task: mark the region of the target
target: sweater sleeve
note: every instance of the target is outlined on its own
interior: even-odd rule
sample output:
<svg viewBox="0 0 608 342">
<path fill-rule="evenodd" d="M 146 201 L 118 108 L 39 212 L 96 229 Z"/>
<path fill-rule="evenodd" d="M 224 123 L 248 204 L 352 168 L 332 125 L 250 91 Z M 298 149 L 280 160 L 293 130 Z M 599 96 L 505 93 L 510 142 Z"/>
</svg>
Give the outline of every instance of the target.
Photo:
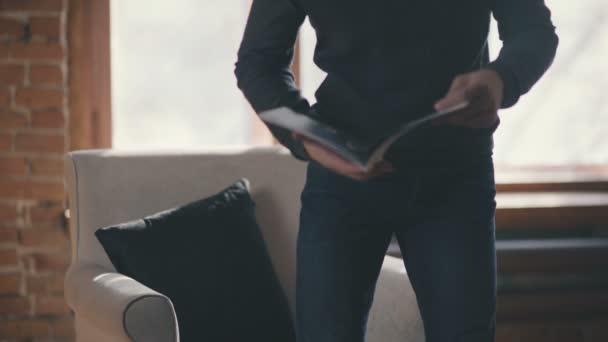
<svg viewBox="0 0 608 342">
<path fill-rule="evenodd" d="M 487 67 L 496 71 L 504 81 L 504 96 L 501 108 L 511 107 L 519 100 L 520 96 L 528 92 L 541 77 L 553 62 L 558 43 L 558 37 L 551 19 L 551 14 L 543 0 L 494 0 L 493 9 L 493 14 L 498 24 L 499 35 L 503 45 L 496 60 L 489 63 Z"/>
<path fill-rule="evenodd" d="M 294 57 L 294 47 L 298 31 L 305 18 L 305 13 L 295 4 L 288 0 L 253 0 L 242 40 L 237 55 L 234 72 L 237 80 L 237 84 L 256 113 L 281 106 L 287 106 L 300 113 L 307 113 L 311 110 L 309 103 L 301 94 L 295 83 L 294 76 L 290 68 Z M 274 126 L 266 125 L 277 140 L 288 149 L 295 158 L 305 161 L 310 159 L 301 141 L 293 138 L 290 131 Z"/>
</svg>

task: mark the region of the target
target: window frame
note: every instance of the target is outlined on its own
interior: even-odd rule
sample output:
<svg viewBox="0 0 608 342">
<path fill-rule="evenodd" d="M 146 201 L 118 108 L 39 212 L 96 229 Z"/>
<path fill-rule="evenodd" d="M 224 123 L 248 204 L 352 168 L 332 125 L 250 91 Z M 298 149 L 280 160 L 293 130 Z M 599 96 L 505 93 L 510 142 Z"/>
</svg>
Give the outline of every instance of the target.
<svg viewBox="0 0 608 342">
<path fill-rule="evenodd" d="M 112 148 L 111 60 L 110 55 L 110 0 L 98 0 L 94 1 L 80 0 L 70 0 L 68 6 L 67 25 L 68 49 L 69 57 L 68 68 L 69 82 L 69 150 L 100 148 Z"/>
</svg>

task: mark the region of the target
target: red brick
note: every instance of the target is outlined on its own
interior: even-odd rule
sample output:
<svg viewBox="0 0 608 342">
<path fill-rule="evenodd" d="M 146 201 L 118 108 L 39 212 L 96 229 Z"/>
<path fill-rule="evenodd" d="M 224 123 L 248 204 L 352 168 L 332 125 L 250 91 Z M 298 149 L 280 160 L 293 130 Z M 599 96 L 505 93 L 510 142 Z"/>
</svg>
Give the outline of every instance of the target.
<svg viewBox="0 0 608 342">
<path fill-rule="evenodd" d="M 67 234 L 56 228 L 33 228 L 20 231 L 20 240 L 22 245 L 26 247 L 50 247 L 61 248 L 63 251 L 69 244 L 69 238 Z"/>
<path fill-rule="evenodd" d="M 64 209 L 63 202 L 51 202 L 45 201 L 45 203 L 38 206 L 30 207 L 29 212 L 30 220 L 34 223 L 45 223 L 51 221 L 61 221 L 63 217 Z"/>
<path fill-rule="evenodd" d="M 0 133 L 0 151 L 10 151 L 12 148 L 12 144 L 13 138 L 11 134 L 4 133 Z"/>
<path fill-rule="evenodd" d="M 59 319 L 52 323 L 53 331 L 53 336 L 58 337 L 75 337 L 74 323 L 74 319 L 70 316 L 69 318 Z"/>
<path fill-rule="evenodd" d="M 65 192 L 63 182 L 40 181 L 8 180 L 0 179 L 0 198 L 13 199 L 53 200 L 63 200 L 65 196 Z"/>
<path fill-rule="evenodd" d="M 64 103 L 64 96 L 62 90 L 50 89 L 26 88 L 22 88 L 17 90 L 15 98 L 15 101 L 18 106 L 33 108 L 62 108 Z"/>
<path fill-rule="evenodd" d="M 9 11 L 61 11 L 63 8 L 63 0 L 0 0 L 0 10 Z"/>
<path fill-rule="evenodd" d="M 62 272 L 66 271 L 69 265 L 69 258 L 68 253 L 64 252 L 60 252 L 58 253 L 34 253 L 27 257 L 29 259 L 33 262 L 33 267 L 36 272 L 58 271 Z"/>
<path fill-rule="evenodd" d="M 62 296 L 51 296 L 47 297 L 40 297 L 36 298 L 35 314 L 39 315 L 59 315 L 66 314 L 70 313 L 70 309 Z"/>
<path fill-rule="evenodd" d="M 31 275 L 27 276 L 26 283 L 26 289 L 28 294 L 55 295 L 63 295 L 64 285 L 64 274 L 49 274 L 45 275 Z"/>
<path fill-rule="evenodd" d="M 21 276 L 15 272 L 11 274 L 0 274 L 0 295 L 18 295 L 20 291 L 21 281 Z"/>
<path fill-rule="evenodd" d="M 42 319 L 20 319 L 18 320 L 12 320 L 0 321 L 0 336 L 10 339 L 13 338 L 23 338 L 46 337 L 50 337 L 50 322 Z"/>
<path fill-rule="evenodd" d="M 59 37 L 61 25 L 60 18 L 57 16 L 54 17 L 31 17 L 29 21 L 30 23 L 31 32 L 34 36 Z"/>
<path fill-rule="evenodd" d="M 23 43 L 23 42 L 11 44 L 7 47 L 7 52 L 10 57 L 21 59 L 39 60 L 58 61 L 60 62 L 64 58 L 65 50 L 61 44 L 57 42 L 40 42 L 32 41 L 28 43 Z"/>
<path fill-rule="evenodd" d="M 9 51 L 10 51 L 9 47 L 11 44 L 4 42 L 1 39 L 0 41 L 0 59 L 4 59 L 9 57 Z"/>
<path fill-rule="evenodd" d="M 0 244 L 16 244 L 18 240 L 17 228 L 0 227 Z"/>
<path fill-rule="evenodd" d="M 20 113 L 15 112 L 5 111 L 0 109 L 0 128 L 5 129 L 9 129 L 22 128 L 27 126 L 27 119 L 25 115 Z"/>
<path fill-rule="evenodd" d="M 31 159 L 31 172 L 33 176 L 47 176 L 62 177 L 64 174 L 64 165 L 63 160 L 59 159 L 51 159 L 47 158 L 43 159 L 42 158 L 38 159 Z M 63 212 L 63 208 L 59 208 L 60 211 Z M 47 219 L 46 215 L 44 218 Z M 55 215 L 53 218 L 57 217 Z M 52 213 L 55 214 L 55 212 Z"/>
<path fill-rule="evenodd" d="M 0 315 L 26 315 L 30 313 L 30 305 L 29 301 L 27 297 L 19 296 L 14 296 L 6 297 L 2 296 L 0 299 Z"/>
<path fill-rule="evenodd" d="M 30 72 L 30 81 L 32 84 L 55 85 L 61 85 L 63 82 L 63 74 L 59 66 L 36 65 L 31 67 Z"/>
<path fill-rule="evenodd" d="M 0 268 L 7 267 L 17 267 L 19 264 L 18 259 L 17 252 L 15 248 L 11 248 L 9 249 L 0 249 Z"/>
<path fill-rule="evenodd" d="M 63 153 L 65 148 L 64 135 L 60 134 L 47 134 L 25 133 L 19 133 L 15 138 L 15 150 L 21 152 L 30 152 L 53 153 Z"/>
<path fill-rule="evenodd" d="M 0 204 L 0 221 L 12 221 L 16 220 L 17 216 L 17 211 L 16 206 L 15 206 L 11 204 Z"/>
<path fill-rule="evenodd" d="M 53 294 L 63 295 L 64 291 L 64 282 L 65 278 L 64 274 L 59 274 L 61 275 L 54 275 L 48 280 L 47 285 L 48 293 Z"/>
<path fill-rule="evenodd" d="M 8 107 L 10 103 L 10 94 L 8 89 L 0 89 L 0 107 Z"/>
<path fill-rule="evenodd" d="M 23 36 L 25 31 L 23 22 L 19 20 L 11 18 L 0 18 L 0 37 L 5 36 L 3 37 L 19 38 Z"/>
<path fill-rule="evenodd" d="M 27 172 L 27 162 L 25 158 L 19 157 L 0 157 L 0 176 L 25 176 Z M 2 216 L 0 213 L 0 217 Z"/>
<path fill-rule="evenodd" d="M 63 113 L 58 111 L 43 111 L 41 112 L 33 112 L 31 115 L 31 126 L 34 128 L 47 128 L 58 129 L 65 128 L 65 121 Z"/>
<path fill-rule="evenodd" d="M 51 276 L 47 275 L 39 276 L 41 275 L 29 275 L 26 279 L 26 292 L 29 294 L 48 294 L 47 285 L 47 279 Z"/>
<path fill-rule="evenodd" d="M 25 75 L 24 67 L 21 65 L 9 64 L 0 65 L 0 84 L 17 85 L 21 85 L 24 81 L 24 73 Z"/>
</svg>

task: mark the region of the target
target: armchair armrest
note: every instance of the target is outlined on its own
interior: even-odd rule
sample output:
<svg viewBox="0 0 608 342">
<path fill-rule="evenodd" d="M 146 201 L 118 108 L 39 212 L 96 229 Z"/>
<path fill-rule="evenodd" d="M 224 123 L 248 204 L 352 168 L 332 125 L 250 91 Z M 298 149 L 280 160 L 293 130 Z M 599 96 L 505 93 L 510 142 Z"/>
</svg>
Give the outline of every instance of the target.
<svg viewBox="0 0 608 342">
<path fill-rule="evenodd" d="M 373 305 L 369 318 L 367 336 L 370 341 L 397 341 L 420 342 L 425 341 L 423 324 L 420 315 L 415 294 L 411 286 L 402 260 L 388 255 L 385 257 L 379 278 L 377 282 Z"/>
<path fill-rule="evenodd" d="M 145 286 L 131 278 L 97 265 L 79 265 L 69 270 L 65 279 L 65 296 L 69 306 L 76 312 L 79 318 L 96 327 L 111 337 L 113 341 L 138 341 L 179 342 L 177 319 L 173 306 L 169 298 Z"/>
</svg>

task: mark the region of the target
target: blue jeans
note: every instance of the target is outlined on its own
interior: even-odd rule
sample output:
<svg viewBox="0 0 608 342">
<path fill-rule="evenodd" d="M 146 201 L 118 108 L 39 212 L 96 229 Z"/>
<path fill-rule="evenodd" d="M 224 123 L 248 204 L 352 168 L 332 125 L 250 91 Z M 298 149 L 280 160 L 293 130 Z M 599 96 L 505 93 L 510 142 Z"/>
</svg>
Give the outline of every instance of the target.
<svg viewBox="0 0 608 342">
<path fill-rule="evenodd" d="M 445 342 L 449 341 L 484 342 L 494 341 L 495 329 L 496 279 L 495 238 L 495 187 L 492 153 L 446 165 L 424 166 L 403 168 L 391 174 L 365 181 L 359 181 L 337 174 L 314 161 L 308 162 L 306 181 L 301 197 L 302 204 L 297 250 L 296 293 L 296 329 L 298 342 L 364 342 L 368 312 L 372 304 L 375 286 L 384 256 L 393 235 L 397 238 L 410 281 L 415 292 L 424 325 L 427 342 Z"/>
</svg>

